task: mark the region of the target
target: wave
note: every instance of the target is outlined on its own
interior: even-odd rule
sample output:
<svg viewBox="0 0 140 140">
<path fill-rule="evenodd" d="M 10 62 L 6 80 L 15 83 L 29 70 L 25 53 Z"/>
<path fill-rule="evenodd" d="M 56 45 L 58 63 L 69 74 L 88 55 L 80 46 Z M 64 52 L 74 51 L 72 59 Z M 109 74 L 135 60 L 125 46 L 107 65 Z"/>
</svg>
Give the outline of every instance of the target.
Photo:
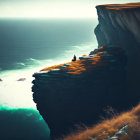
<svg viewBox="0 0 140 140">
<path fill-rule="evenodd" d="M 1 71 L 0 76 L 0 78 L 4 81 L 0 82 L 0 104 L 6 106 L 10 107 L 25 108 L 36 108 L 36 106 L 32 98 L 32 92 L 31 90 L 33 77 L 32 76 L 33 73 L 37 72 L 41 69 L 45 67 L 48 67 L 54 65 L 71 61 L 71 58 L 72 60 L 74 54 L 78 57 L 84 54 L 90 54 L 88 53 L 98 46 L 95 44 L 82 44 L 78 46 L 71 46 L 69 50 L 64 51 L 62 55 L 61 53 L 61 57 L 57 57 L 50 59 L 44 60 L 40 60 L 32 58 L 29 58 L 24 61 L 25 62 L 16 63 L 16 65 L 15 69 L 11 70 L 9 70 Z M 23 80 L 18 80 L 20 79 L 25 79 Z"/>
</svg>

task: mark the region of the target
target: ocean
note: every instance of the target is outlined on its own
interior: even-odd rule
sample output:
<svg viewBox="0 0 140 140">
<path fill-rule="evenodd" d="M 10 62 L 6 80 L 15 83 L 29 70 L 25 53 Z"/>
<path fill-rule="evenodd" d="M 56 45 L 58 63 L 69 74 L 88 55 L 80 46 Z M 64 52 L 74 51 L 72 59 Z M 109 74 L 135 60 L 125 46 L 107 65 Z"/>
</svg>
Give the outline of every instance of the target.
<svg viewBox="0 0 140 140">
<path fill-rule="evenodd" d="M 96 38 L 94 34 L 94 28 L 97 26 L 98 22 L 96 19 L 69 19 L 65 20 L 59 19 L 0 19 L 0 79 L 3 81 L 0 81 L 0 114 L 3 114 L 3 111 L 7 112 L 6 117 L 8 114 L 10 118 L 13 111 L 15 116 L 20 112 L 21 122 L 27 121 L 29 123 L 24 123 L 25 128 L 30 126 L 29 122 L 29 118 L 33 121 L 38 122 L 35 127 L 39 129 L 36 139 L 41 140 L 46 139 L 48 136 L 49 130 L 47 125 L 41 117 L 37 110 L 36 111 L 36 106 L 32 99 L 32 94 L 31 90 L 33 77 L 32 76 L 33 73 L 36 72 L 45 67 L 71 61 L 74 55 L 74 54 L 78 57 L 84 54 L 89 54 L 89 52 L 97 48 L 97 43 Z M 8 128 L 9 124 L 6 125 Z"/>
</svg>

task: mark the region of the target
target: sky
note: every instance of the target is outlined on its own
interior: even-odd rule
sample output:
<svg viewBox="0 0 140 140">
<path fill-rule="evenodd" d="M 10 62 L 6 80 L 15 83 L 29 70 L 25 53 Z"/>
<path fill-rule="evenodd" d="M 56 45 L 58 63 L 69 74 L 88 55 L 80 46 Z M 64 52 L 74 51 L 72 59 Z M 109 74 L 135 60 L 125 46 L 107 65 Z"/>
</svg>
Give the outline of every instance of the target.
<svg viewBox="0 0 140 140">
<path fill-rule="evenodd" d="M 0 0 L 0 18 L 91 18 L 96 17 L 96 12 L 95 5 L 107 3 L 120 3 L 135 2 L 139 2 L 139 0 Z"/>
</svg>

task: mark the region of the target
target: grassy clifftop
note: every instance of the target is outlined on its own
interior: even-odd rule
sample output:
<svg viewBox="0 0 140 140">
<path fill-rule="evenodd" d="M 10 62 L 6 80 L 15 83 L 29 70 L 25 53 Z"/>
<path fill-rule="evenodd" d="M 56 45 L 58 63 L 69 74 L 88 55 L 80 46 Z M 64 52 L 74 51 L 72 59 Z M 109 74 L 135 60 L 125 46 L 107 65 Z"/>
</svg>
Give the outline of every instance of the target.
<svg viewBox="0 0 140 140">
<path fill-rule="evenodd" d="M 100 5 L 96 6 L 99 7 L 105 7 L 106 9 L 115 10 L 120 10 L 131 9 L 140 8 L 140 3 L 128 3 L 124 4 L 112 4 Z"/>
<path fill-rule="evenodd" d="M 92 57 L 86 57 L 84 58 L 83 56 L 83 59 L 72 62 L 69 62 L 64 64 L 56 65 L 42 69 L 41 71 L 50 71 L 55 69 L 59 69 L 63 71 L 67 72 L 73 75 L 77 75 L 85 73 L 92 71 L 97 68 L 109 65 L 109 64 L 112 60 L 113 63 L 113 57 L 117 55 L 120 55 L 121 52 L 123 52 L 122 48 L 118 47 L 110 46 L 103 45 L 105 46 L 102 46 L 94 51 Z M 68 65 L 66 68 L 65 65 L 66 65 L 68 64 Z M 114 61 L 115 63 L 115 60 Z"/>
</svg>

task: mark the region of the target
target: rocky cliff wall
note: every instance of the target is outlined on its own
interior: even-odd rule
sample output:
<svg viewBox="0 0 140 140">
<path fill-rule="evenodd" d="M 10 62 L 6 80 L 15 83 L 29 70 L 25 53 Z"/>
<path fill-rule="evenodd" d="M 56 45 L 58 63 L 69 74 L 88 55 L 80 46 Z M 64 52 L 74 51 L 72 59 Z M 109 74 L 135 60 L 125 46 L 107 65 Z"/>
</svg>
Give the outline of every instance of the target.
<svg viewBox="0 0 140 140">
<path fill-rule="evenodd" d="M 48 124 L 51 130 L 51 135 L 52 139 L 54 139 L 68 134 L 76 129 L 76 125 L 83 124 L 89 126 L 96 123 L 101 118 L 99 117 L 104 115 L 103 111 L 107 106 L 111 106 L 118 111 L 122 111 L 128 109 L 137 104 L 140 98 L 140 88 L 139 90 L 140 76 L 139 72 L 140 70 L 140 58 L 139 51 L 140 53 L 139 29 L 140 21 L 139 17 L 140 13 L 139 4 L 137 6 L 127 5 L 127 6 L 114 5 L 116 6 L 114 8 L 113 5 L 108 6 L 97 6 L 98 16 L 99 20 L 99 24 L 95 30 L 95 32 L 100 47 L 90 53 L 90 56 L 83 58 L 74 62 L 71 62 L 67 64 L 63 64 L 43 69 L 43 71 L 33 75 L 35 78 L 32 89 L 34 93 L 33 94 L 33 98 L 35 102 L 40 113 Z"/>
<path fill-rule="evenodd" d="M 125 69 L 127 61 L 126 58 L 125 53 L 120 47 L 112 46 L 105 46 L 93 52 L 95 56 L 93 59 L 85 59 L 74 62 L 71 64 L 66 64 L 59 66 L 59 68 L 34 74 L 35 80 L 33 81 L 33 85 L 32 89 L 34 93 L 33 97 L 39 111 L 48 124 L 51 130 L 51 135 L 52 139 L 60 137 L 76 130 L 77 129 L 76 125 L 85 125 L 89 126 L 95 123 L 99 120 L 99 116 L 103 116 L 104 110 L 107 106 L 111 106 L 119 111 L 127 109 L 130 104 L 130 100 L 128 101 L 126 97 L 125 91 L 126 69 Z M 82 69 L 78 68 L 78 71 L 86 70 L 81 73 L 71 73 L 70 71 L 72 67 L 75 71 L 79 64 L 82 65 Z M 71 67 L 69 66 L 74 65 Z"/>
<path fill-rule="evenodd" d="M 133 49 L 137 46 L 138 48 L 140 41 L 140 37 L 139 32 L 140 34 L 140 28 L 139 24 L 140 20 L 140 4 L 130 5 L 131 4 L 127 5 L 127 4 L 125 5 L 100 5 L 96 7 L 98 16 L 99 23 L 96 29 L 95 28 L 95 33 L 98 41 L 98 45 L 101 46 L 105 44 L 114 44 L 120 45 L 128 51 L 130 49 L 132 49 L 133 48 L 129 46 L 133 45 L 134 46 Z M 137 7 L 134 6 L 137 5 Z M 135 41 L 135 45 L 134 43 Z"/>
<path fill-rule="evenodd" d="M 127 55 L 128 62 L 127 69 L 127 86 L 128 92 L 131 92 L 134 96 L 131 98 L 139 98 L 138 93 L 139 95 L 140 89 L 139 90 L 140 77 L 140 73 L 139 75 L 140 69 L 140 20 L 140 3 L 131 3 L 127 4 L 118 4 L 104 5 L 100 5 L 96 7 L 97 9 L 99 23 L 95 30 L 95 32 L 99 46 L 106 44 L 111 44 L 118 45 L 124 49 L 126 51 Z"/>
</svg>

